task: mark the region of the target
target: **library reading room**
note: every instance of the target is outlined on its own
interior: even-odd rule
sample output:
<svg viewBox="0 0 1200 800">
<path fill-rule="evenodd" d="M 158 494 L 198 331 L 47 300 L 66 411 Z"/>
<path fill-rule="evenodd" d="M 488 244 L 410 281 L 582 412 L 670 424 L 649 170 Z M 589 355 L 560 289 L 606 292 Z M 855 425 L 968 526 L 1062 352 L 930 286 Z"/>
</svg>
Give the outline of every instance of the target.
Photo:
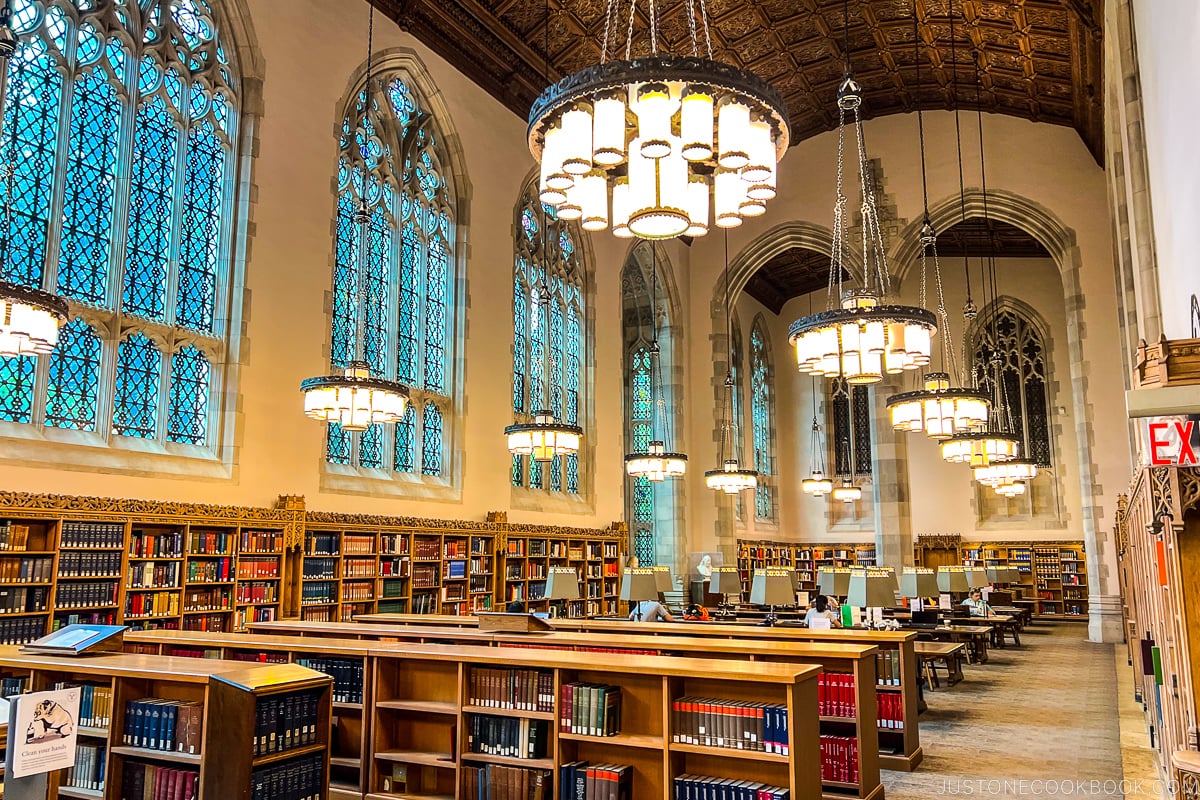
<svg viewBox="0 0 1200 800">
<path fill-rule="evenodd" d="M 1200 0 L 0 0 L 0 800 L 927 800 L 942 795 L 1200 800 L 1200 147 Z"/>
</svg>

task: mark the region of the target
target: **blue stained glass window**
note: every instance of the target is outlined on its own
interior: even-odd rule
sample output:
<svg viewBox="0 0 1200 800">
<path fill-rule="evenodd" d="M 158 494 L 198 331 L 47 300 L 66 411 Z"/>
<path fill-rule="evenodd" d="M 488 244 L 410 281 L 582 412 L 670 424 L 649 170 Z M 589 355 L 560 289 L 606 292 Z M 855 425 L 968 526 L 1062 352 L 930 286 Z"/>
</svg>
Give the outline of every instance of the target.
<svg viewBox="0 0 1200 800">
<path fill-rule="evenodd" d="M 415 468 L 416 416 L 414 408 L 411 404 L 407 407 L 405 415 L 396 426 L 394 465 L 396 472 L 413 473 Z"/>
<path fill-rule="evenodd" d="M 112 220 L 122 106 L 103 69 L 98 67 L 76 79 L 75 96 L 71 114 L 58 277 L 58 289 L 61 294 L 92 305 L 105 305 L 108 282 Z"/>
<path fill-rule="evenodd" d="M 653 509 L 653 492 L 650 480 L 644 476 L 639 476 L 633 479 L 633 517 L 635 523 L 652 523 L 654 518 Z"/>
<path fill-rule="evenodd" d="M 524 474 L 525 460 L 523 456 L 517 455 L 512 456 L 511 479 L 512 486 L 524 486 Z"/>
<path fill-rule="evenodd" d="M 399 324 L 397 357 L 398 361 L 398 379 L 410 383 L 416 383 L 417 375 L 420 300 L 418 290 L 420 283 L 420 245 L 416 225 L 410 221 L 405 226 L 402 234 L 401 261 L 401 278 L 399 290 Z"/>
<path fill-rule="evenodd" d="M 375 375 L 385 375 L 388 346 L 388 267 L 391 238 L 384 209 L 377 206 L 372 212 L 369 230 L 366 284 L 366 317 L 364 345 L 364 357 Z"/>
<path fill-rule="evenodd" d="M 164 319 L 168 260 L 173 204 L 174 167 L 177 133 L 173 120 L 162 98 L 157 96 L 139 106 L 134 125 L 135 129 L 130 201 L 130 222 L 128 236 L 122 308 L 129 313 L 157 320 Z"/>
<path fill-rule="evenodd" d="M 557 454 L 550 463 L 550 484 L 549 488 L 553 491 L 561 491 L 562 487 L 562 464 L 563 456 Z"/>
<path fill-rule="evenodd" d="M 96 430 L 102 344 L 94 330 L 77 317 L 61 329 L 58 342 L 48 361 L 48 380 L 45 413 L 45 426 L 92 431 Z"/>
<path fill-rule="evenodd" d="M 355 315 L 357 306 L 354 283 L 357 266 L 357 226 L 353 221 L 355 199 L 347 192 L 340 196 L 337 210 L 333 299 L 331 360 L 333 368 L 343 368 L 354 359 Z"/>
<path fill-rule="evenodd" d="M 760 320 L 756 320 L 751 330 L 750 343 L 750 392 L 754 457 L 755 468 L 759 473 L 759 479 L 755 494 L 755 515 L 761 519 L 774 519 L 773 495 L 769 478 L 772 474 L 773 458 L 772 442 L 774 421 L 770 394 L 770 380 L 772 371 L 768 341 Z"/>
<path fill-rule="evenodd" d="M 567 477 L 566 490 L 569 493 L 575 494 L 579 492 L 579 463 L 578 454 L 573 453 L 566 456 Z"/>
<path fill-rule="evenodd" d="M 644 421 L 652 419 L 652 392 L 650 370 L 650 353 L 647 347 L 641 347 L 633 354 L 632 387 L 632 418 L 637 421 Z"/>
<path fill-rule="evenodd" d="M 0 420 L 19 423 L 28 423 L 32 421 L 33 402 L 36 373 L 36 360 L 33 356 L 4 358 L 0 359 Z"/>
<path fill-rule="evenodd" d="M 527 311 L 528 291 L 519 278 L 514 285 L 514 348 L 512 409 L 518 413 L 526 411 L 526 336 L 528 315 Z"/>
<path fill-rule="evenodd" d="M 52 185 L 56 164 L 60 101 L 63 89 L 63 78 L 55 67 L 56 59 L 42 40 L 34 38 L 26 41 L 19 47 L 9 65 L 4 121 L 3 159 L 14 161 L 14 174 L 11 180 L 12 194 L 7 200 L 11 222 L 7 235 L 7 260 L 3 266 L 5 278 L 19 284 L 41 288 L 48 246 L 50 206 L 53 195 Z"/>
<path fill-rule="evenodd" d="M 159 383 L 161 372 L 162 353 L 154 343 L 141 333 L 135 333 L 121 342 L 118 348 L 117 372 L 115 391 L 113 429 L 119 435 L 141 438 L 155 438 L 157 433 Z"/>
<path fill-rule="evenodd" d="M 211 123 L 206 121 L 191 130 L 188 139 L 179 261 L 179 282 L 176 313 L 176 324 L 206 332 L 213 328 L 221 220 L 223 178 L 225 154 Z"/>
<path fill-rule="evenodd" d="M 359 445 L 359 463 L 362 467 L 383 468 L 383 445 L 384 433 L 382 425 L 375 424 L 370 426 L 360 434 Z"/>
<path fill-rule="evenodd" d="M 427 282 L 427 305 L 425 327 L 425 388 L 432 391 L 443 391 L 445 387 L 445 348 L 447 332 L 446 287 L 448 270 L 446 245 L 442 239 L 435 237 L 430 243 L 428 255 Z"/>
<path fill-rule="evenodd" d="M 210 375 L 210 364 L 208 358 L 194 346 L 189 345 L 182 348 L 172 356 L 171 386 L 169 397 L 167 428 L 167 437 L 169 441 L 198 445 L 204 445 L 206 440 Z"/>
<path fill-rule="evenodd" d="M 634 555 L 638 558 L 639 566 L 644 567 L 656 566 L 656 552 L 653 532 L 650 530 L 639 530 L 634 532 Z"/>
<path fill-rule="evenodd" d="M 326 458 L 329 463 L 346 465 L 350 463 L 352 451 L 352 441 L 350 433 L 342 430 L 338 423 L 329 423 L 327 434 Z"/>
<path fill-rule="evenodd" d="M 425 405 L 422 429 L 422 473 L 429 476 L 440 476 L 442 472 L 443 420 L 441 411 L 432 402 Z"/>
</svg>

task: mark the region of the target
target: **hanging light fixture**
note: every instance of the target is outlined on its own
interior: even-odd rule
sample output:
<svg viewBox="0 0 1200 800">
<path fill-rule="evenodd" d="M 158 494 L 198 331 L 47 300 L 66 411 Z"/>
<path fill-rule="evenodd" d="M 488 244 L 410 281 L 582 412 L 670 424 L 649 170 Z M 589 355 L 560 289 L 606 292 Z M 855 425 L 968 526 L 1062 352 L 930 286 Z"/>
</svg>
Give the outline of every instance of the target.
<svg viewBox="0 0 1200 800">
<path fill-rule="evenodd" d="M 826 475 L 825 468 L 824 443 L 823 438 L 816 414 L 814 409 L 811 439 L 811 458 L 813 466 L 810 477 L 802 480 L 801 487 L 804 493 L 818 498 L 830 494 L 833 490 L 833 481 Z M 816 405 L 814 385 L 814 406 Z"/>
<path fill-rule="evenodd" d="M 981 429 L 987 424 L 990 411 L 990 401 L 987 395 L 977 390 L 954 385 L 951 381 L 961 382 L 953 340 L 944 298 L 936 234 L 929 215 L 925 147 L 921 103 L 920 42 L 916 4 L 914 0 L 912 11 L 916 73 L 917 114 L 924 208 L 923 224 L 920 232 L 921 254 L 920 306 L 926 307 L 928 266 L 931 262 L 937 301 L 937 317 L 940 323 L 940 353 L 946 372 L 929 372 L 924 375 L 921 389 L 893 395 L 886 400 L 893 429 L 905 432 L 923 432 L 932 439 L 940 440 L 965 432 Z M 961 144 L 958 153 L 961 176 Z"/>
<path fill-rule="evenodd" d="M 660 348 L 658 340 L 656 287 L 657 283 L 657 250 L 651 243 L 652 263 L 650 302 L 650 311 L 652 331 L 649 349 L 651 364 L 651 398 L 652 407 L 651 436 L 661 431 L 663 438 L 653 438 L 648 443 L 647 452 L 626 454 L 625 459 L 626 473 L 632 477 L 644 477 L 653 482 L 661 482 L 667 478 L 677 478 L 685 475 L 687 464 L 687 455 L 667 451 L 666 442 L 671 441 L 669 422 L 661 389 L 662 385 Z"/>
<path fill-rule="evenodd" d="M 832 491 L 832 499 L 848 504 L 860 500 L 862 496 L 862 488 L 855 483 L 855 451 L 850 439 L 846 438 L 837 444 L 842 455 L 842 462 L 846 467 L 845 472 L 838 468 L 837 485 Z M 850 396 L 851 388 L 845 381 L 835 391 L 846 391 L 849 413 L 849 435 L 854 437 L 855 429 L 855 423 L 852 397 Z"/>
<path fill-rule="evenodd" d="M 827 310 L 798 319 L 789 327 L 789 341 L 794 345 L 800 371 L 832 378 L 843 378 L 853 386 L 880 382 L 885 374 L 896 374 L 925 366 L 930 362 L 931 340 L 937 329 L 935 316 L 924 308 L 887 303 L 891 285 L 872 179 L 868 163 L 861 118 L 862 88 L 853 77 L 850 60 L 848 0 L 844 0 L 846 73 L 838 93 L 838 158 L 833 240 L 831 253 Z M 847 263 L 846 198 L 843 192 L 844 155 L 848 112 L 852 114 L 862 192 L 863 277 L 859 288 L 843 292 L 843 271 Z"/>
<path fill-rule="evenodd" d="M 683 58 L 659 53 L 658 1 L 648 0 L 650 55 L 632 58 L 633 27 L 638 1 L 630 0 L 624 59 L 610 61 L 610 36 L 621 27 L 621 0 L 607 0 L 600 64 L 581 70 L 546 88 L 531 107 L 528 129 L 528 148 L 540 165 L 540 200 L 556 208 L 561 219 L 580 220 L 585 231 L 611 228 L 615 236 L 654 239 L 705 235 L 713 222 L 719 228 L 737 227 L 744 219 L 765 214 L 766 202 L 776 195 L 777 163 L 787 151 L 790 133 L 787 108 L 777 90 L 754 74 L 713 60 L 706 0 L 692 0 L 680 4 L 687 18 L 692 52 Z M 695 10 L 697 1 L 704 42 L 702 54 Z"/>
<path fill-rule="evenodd" d="M 57 344 L 60 327 L 67 321 L 69 313 L 68 303 L 63 297 L 39 289 L 0 278 L 0 356 L 13 357 L 46 354 L 51 352 Z M 17 154 L 16 131 L 15 125 L 7 154 L 7 163 L 2 166 L 6 182 L 4 231 L 0 244 L 0 270 L 8 272 L 12 231 L 13 180 L 15 175 Z M 16 50 L 16 38 L 10 24 L 11 12 L 10 2 L 5 1 L 0 9 L 0 66 L 6 74 L 8 65 Z M 8 89 L 9 102 L 20 102 L 23 91 L 23 76 L 25 65 L 21 62 Z"/>
<path fill-rule="evenodd" d="M 725 270 L 724 274 L 725 288 L 724 296 L 727 340 L 729 347 L 730 368 L 724 382 L 720 421 L 721 431 L 718 456 L 722 463 L 720 468 L 704 472 L 707 488 L 730 494 L 736 494 L 747 489 L 755 489 L 758 484 L 758 472 L 751 469 L 742 469 L 738 459 L 738 446 L 734 436 L 734 382 L 732 367 L 734 357 L 731 315 L 732 299 L 730 293 L 729 272 L 728 237 L 727 231 L 724 236 Z"/>
<path fill-rule="evenodd" d="M 367 275 L 369 257 L 370 213 L 367 198 L 369 159 L 368 146 L 365 142 L 360 150 L 363 158 L 359 204 L 354 215 L 354 221 L 359 227 L 359 250 L 358 267 L 355 271 L 356 316 L 355 359 L 344 367 L 343 373 L 308 378 L 300 384 L 304 397 L 304 411 L 307 416 L 327 424 L 338 423 L 343 431 L 360 432 L 375 424 L 395 423 L 403 419 L 409 400 L 409 389 L 403 383 L 372 375 L 365 357 L 365 324 L 369 294 Z M 369 105 L 372 88 L 372 59 L 374 4 L 372 0 L 369 13 L 368 52 L 364 91 Z"/>
<path fill-rule="evenodd" d="M 557 420 L 551 409 L 534 410 L 531 422 L 518 422 L 508 426 L 504 430 L 510 455 L 529 456 L 536 462 L 545 463 L 553 461 L 555 456 L 566 456 L 577 454 L 580 448 L 583 435 L 582 427 Z M 544 285 L 533 289 L 538 308 L 535 312 L 542 321 L 549 319 L 551 296 L 548 288 Z M 544 351 L 542 359 L 544 384 L 547 388 L 546 399 L 549 400 L 550 351 L 549 336 L 542 336 Z M 546 54 L 545 71 L 549 75 L 549 27 L 550 9 L 548 0 L 545 7 L 546 30 L 545 47 Z M 543 244 L 547 240 L 546 207 L 543 202 L 541 211 Z M 560 214 L 559 219 L 568 219 Z"/>
</svg>

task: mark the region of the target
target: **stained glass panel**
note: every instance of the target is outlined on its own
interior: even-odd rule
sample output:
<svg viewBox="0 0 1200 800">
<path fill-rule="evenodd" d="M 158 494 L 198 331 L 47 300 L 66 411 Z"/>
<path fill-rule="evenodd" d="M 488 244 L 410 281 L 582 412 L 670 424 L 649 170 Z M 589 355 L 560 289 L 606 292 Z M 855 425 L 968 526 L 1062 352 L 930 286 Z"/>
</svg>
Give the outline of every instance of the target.
<svg viewBox="0 0 1200 800">
<path fill-rule="evenodd" d="M 182 348 L 172 356 L 171 383 L 169 398 L 167 429 L 167 440 L 201 446 L 206 443 L 210 378 L 210 364 L 208 358 L 194 346 L 189 345 Z"/>
<path fill-rule="evenodd" d="M 13 357 L 0 359 L 0 420 L 19 423 L 28 423 L 32 421 L 32 416 L 36 371 L 36 358 L 31 356 L 25 357 Z"/>
<path fill-rule="evenodd" d="M 119 435 L 141 438 L 155 438 L 157 430 L 158 399 L 162 360 L 162 353 L 154 343 L 141 333 L 135 333 L 121 342 L 118 348 L 117 370 L 115 387 L 113 431 Z"/>
<path fill-rule="evenodd" d="M 157 96 L 139 106 L 134 125 L 135 131 L 130 196 L 130 212 L 123 295 L 123 309 L 129 313 L 157 320 L 163 320 L 173 204 L 174 167 L 177 133 L 171 115 L 161 97 Z"/>
<path fill-rule="evenodd" d="M 416 384 L 418 374 L 420 297 L 418 293 L 420 285 L 420 255 L 421 245 L 416 225 L 410 221 L 404 225 L 402 237 L 399 294 L 399 326 L 397 344 L 398 379 L 410 384 Z"/>
<path fill-rule="evenodd" d="M 45 426 L 90 431 L 96 430 L 98 397 L 102 345 L 97 333 L 80 319 L 76 318 L 61 329 L 58 343 L 49 358 L 45 418 Z"/>
<path fill-rule="evenodd" d="M 974 369 L 983 390 L 993 394 L 995 381 L 995 363 L 999 363 L 1003 392 L 1001 398 L 1007 409 L 1012 429 L 1022 442 L 1022 456 L 1034 459 L 1042 468 L 1053 466 L 1049 419 L 1049 399 L 1046 383 L 1047 368 L 1044 343 L 1038 328 L 1015 308 L 1001 307 L 977 324 L 973 355 Z"/>
<path fill-rule="evenodd" d="M 364 356 L 374 375 L 385 375 L 389 346 L 388 281 L 391 238 L 385 211 L 377 206 L 372 213 L 369 229 L 367 273 L 364 342 Z"/>
<path fill-rule="evenodd" d="M 176 324 L 208 333 L 213 330 L 220 235 L 224 165 L 226 157 L 213 126 L 206 121 L 192 129 L 188 135 L 179 254 L 179 281 L 176 311 Z"/>
<path fill-rule="evenodd" d="M 416 416 L 414 407 L 410 404 L 407 408 L 405 415 L 396 426 L 394 462 L 394 469 L 399 472 L 413 473 L 415 469 Z"/>
<path fill-rule="evenodd" d="M 440 476 L 442 472 L 443 420 L 441 411 L 434 404 L 430 403 L 425 406 L 422 429 L 422 471 L 424 475 L 433 476 Z"/>
<path fill-rule="evenodd" d="M 71 112 L 57 285 L 60 294 L 98 307 L 106 303 L 111 241 L 113 207 L 122 106 L 103 69 L 98 67 L 76 78 L 74 100 Z"/>
<path fill-rule="evenodd" d="M 638 560 L 640 567 L 651 567 L 656 565 L 656 555 L 654 538 L 652 530 L 646 529 L 634 531 L 634 555 Z"/>
<path fill-rule="evenodd" d="M 357 225 L 353 222 L 354 200 L 350 193 L 344 191 L 339 198 L 337 210 L 331 347 L 331 365 L 336 369 L 345 367 L 354 359 L 355 315 L 357 308 L 355 288 L 355 279 L 357 268 Z"/>
<path fill-rule="evenodd" d="M 567 473 L 566 490 L 569 493 L 575 494 L 579 492 L 579 461 L 578 454 L 573 454 L 566 455 L 566 469 Z"/>
<path fill-rule="evenodd" d="M 524 486 L 524 458 L 519 455 L 513 455 L 511 469 L 511 482 L 513 486 Z"/>
<path fill-rule="evenodd" d="M 652 396 L 650 372 L 650 354 L 648 349 L 644 347 L 634 352 L 631 383 L 632 396 L 631 401 L 632 419 L 643 421 L 652 419 Z"/>
<path fill-rule="evenodd" d="M 330 463 L 348 465 L 351 459 L 352 445 L 352 436 L 349 432 L 342 430 L 338 423 L 329 423 L 327 431 L 326 460 Z"/>
<path fill-rule="evenodd" d="M 426 289 L 425 354 L 425 389 L 442 393 L 445 389 L 445 373 L 447 322 L 446 300 L 448 271 L 447 266 L 447 252 L 445 242 L 439 237 L 434 237 L 429 244 Z"/>
<path fill-rule="evenodd" d="M 526 411 L 526 334 L 528 322 L 527 305 L 527 290 L 519 279 L 514 284 L 514 317 L 513 321 L 514 335 L 513 388 L 512 406 L 514 411 L 519 413 Z"/>
<path fill-rule="evenodd" d="M 378 469 L 383 467 L 383 444 L 384 434 L 383 425 L 373 424 L 358 435 L 358 461 L 360 467 Z"/>
<path fill-rule="evenodd" d="M 750 335 L 751 382 L 750 391 L 752 422 L 752 433 L 755 469 L 760 473 L 755 497 L 756 503 L 756 517 L 769 520 L 775 516 L 769 479 L 772 474 L 773 461 L 772 440 L 773 419 L 769 390 L 771 368 L 766 335 L 756 320 Z"/>
</svg>

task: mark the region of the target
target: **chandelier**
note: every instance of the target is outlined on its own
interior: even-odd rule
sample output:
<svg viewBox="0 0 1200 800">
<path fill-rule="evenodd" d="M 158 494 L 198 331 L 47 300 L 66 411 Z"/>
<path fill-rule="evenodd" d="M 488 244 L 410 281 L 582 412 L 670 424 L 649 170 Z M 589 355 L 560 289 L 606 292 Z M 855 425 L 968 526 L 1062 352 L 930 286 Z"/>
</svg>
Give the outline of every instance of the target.
<svg viewBox="0 0 1200 800">
<path fill-rule="evenodd" d="M 365 355 L 365 322 L 369 297 L 367 273 L 368 268 L 370 215 L 367 189 L 369 157 L 368 143 L 364 142 L 361 149 L 362 163 L 359 205 L 354 214 L 354 222 L 359 226 L 358 269 L 354 271 L 356 306 L 355 357 L 341 373 L 309 378 L 300 383 L 304 397 L 304 414 L 325 424 L 338 423 L 343 431 L 362 432 L 373 424 L 395 423 L 403 419 L 409 400 L 409 389 L 404 384 L 381 377 L 373 377 Z M 367 67 L 364 87 L 369 98 L 372 85 L 372 53 L 374 5 L 372 1 L 369 18 Z M 383 307 L 380 318 L 387 319 L 387 310 Z M 376 353 L 384 353 L 385 347 L 373 348 Z M 386 305 L 385 298 L 379 297 L 381 304 Z"/>
<path fill-rule="evenodd" d="M 632 477 L 644 477 L 653 482 L 661 482 L 668 478 L 682 477 L 686 473 L 687 455 L 667 451 L 665 442 L 670 439 L 670 430 L 662 390 L 661 363 L 657 324 L 657 251 L 653 243 L 650 247 L 652 255 L 652 267 L 650 297 L 651 341 L 648 349 L 651 363 L 650 376 L 651 436 L 656 432 L 662 432 L 663 439 L 653 438 L 649 442 L 645 453 L 633 453 L 625 455 L 626 473 Z"/>
<path fill-rule="evenodd" d="M 794 345 L 800 371 L 832 378 L 841 377 L 854 386 L 880 382 L 885 374 L 897 374 L 924 366 L 930 362 L 931 340 L 937 329 L 935 316 L 926 309 L 883 302 L 892 291 L 871 173 L 867 159 L 861 116 L 862 90 L 852 75 L 849 53 L 849 13 L 847 1 L 844 6 L 846 73 L 838 93 L 838 149 L 837 182 L 827 310 L 795 320 L 789 328 L 789 341 Z M 847 199 L 843 192 L 844 158 L 847 112 L 852 112 L 862 196 L 863 277 L 860 288 L 843 292 L 843 272 L 847 262 Z M 841 308 L 834 308 L 835 299 L 840 299 Z"/>
<path fill-rule="evenodd" d="M 656 0 L 648 1 L 650 55 L 632 58 L 633 25 L 638 0 L 630 0 L 624 58 L 609 60 L 610 36 L 621 24 L 621 0 L 608 0 L 600 64 L 579 71 L 546 88 L 531 107 L 528 129 L 528 148 L 540 165 L 539 192 L 541 201 L 554 207 L 562 220 L 579 220 L 583 230 L 596 231 L 611 228 L 615 237 L 657 239 L 705 235 L 712 223 L 721 228 L 737 227 L 746 218 L 762 215 L 776 194 L 777 164 L 788 149 L 790 133 L 787 108 L 779 92 L 756 75 L 714 60 L 705 0 L 697 0 L 704 44 L 702 56 L 694 0 L 683 3 L 691 42 L 691 55 L 668 55 L 659 52 L 659 22 Z M 547 18 L 546 59 L 549 53 Z"/>
<path fill-rule="evenodd" d="M 826 476 L 825 471 L 824 443 L 817 417 L 814 412 L 811 437 L 811 458 L 813 466 L 810 477 L 802 480 L 801 485 L 803 493 L 819 498 L 829 494 L 833 491 L 833 481 Z M 814 407 L 816 403 L 814 391 Z"/>
<path fill-rule="evenodd" d="M 514 455 L 530 456 L 536 462 L 551 462 L 555 456 L 565 456 L 578 453 L 583 435 L 582 427 L 558 422 L 551 410 L 538 410 L 533 413 L 533 421 L 529 423 L 519 423 L 508 426 L 504 429 L 509 452 Z"/>
<path fill-rule="evenodd" d="M 724 255 L 725 259 L 724 278 L 725 288 L 724 297 L 727 341 L 730 349 L 728 353 L 730 368 L 727 372 L 724 383 L 720 418 L 721 430 L 718 455 L 723 464 L 720 468 L 704 472 L 707 488 L 733 495 L 747 489 L 755 489 L 758 484 L 758 471 L 741 468 L 737 456 L 738 444 L 735 440 L 735 426 L 733 417 L 736 412 L 734 402 L 734 380 L 732 372 L 734 357 L 731 315 L 732 299 L 730 294 L 728 244 L 728 232 L 724 237 Z"/>
<path fill-rule="evenodd" d="M 56 347 L 60 327 L 67 321 L 69 310 L 66 300 L 52 293 L 6 280 L 0 280 L 0 357 L 17 357 L 50 353 Z M 13 182 L 15 173 L 17 142 L 17 131 L 15 126 L 8 150 L 8 163 L 1 167 L 6 182 L 4 232 L 0 245 L 0 268 L 8 264 L 12 228 Z M 10 24 L 11 6 L 5 1 L 0 11 L 0 67 L 7 73 L 9 61 L 15 53 L 16 40 Z M 22 98 L 24 62 L 20 61 L 8 91 L 10 100 L 14 102 Z"/>
</svg>

